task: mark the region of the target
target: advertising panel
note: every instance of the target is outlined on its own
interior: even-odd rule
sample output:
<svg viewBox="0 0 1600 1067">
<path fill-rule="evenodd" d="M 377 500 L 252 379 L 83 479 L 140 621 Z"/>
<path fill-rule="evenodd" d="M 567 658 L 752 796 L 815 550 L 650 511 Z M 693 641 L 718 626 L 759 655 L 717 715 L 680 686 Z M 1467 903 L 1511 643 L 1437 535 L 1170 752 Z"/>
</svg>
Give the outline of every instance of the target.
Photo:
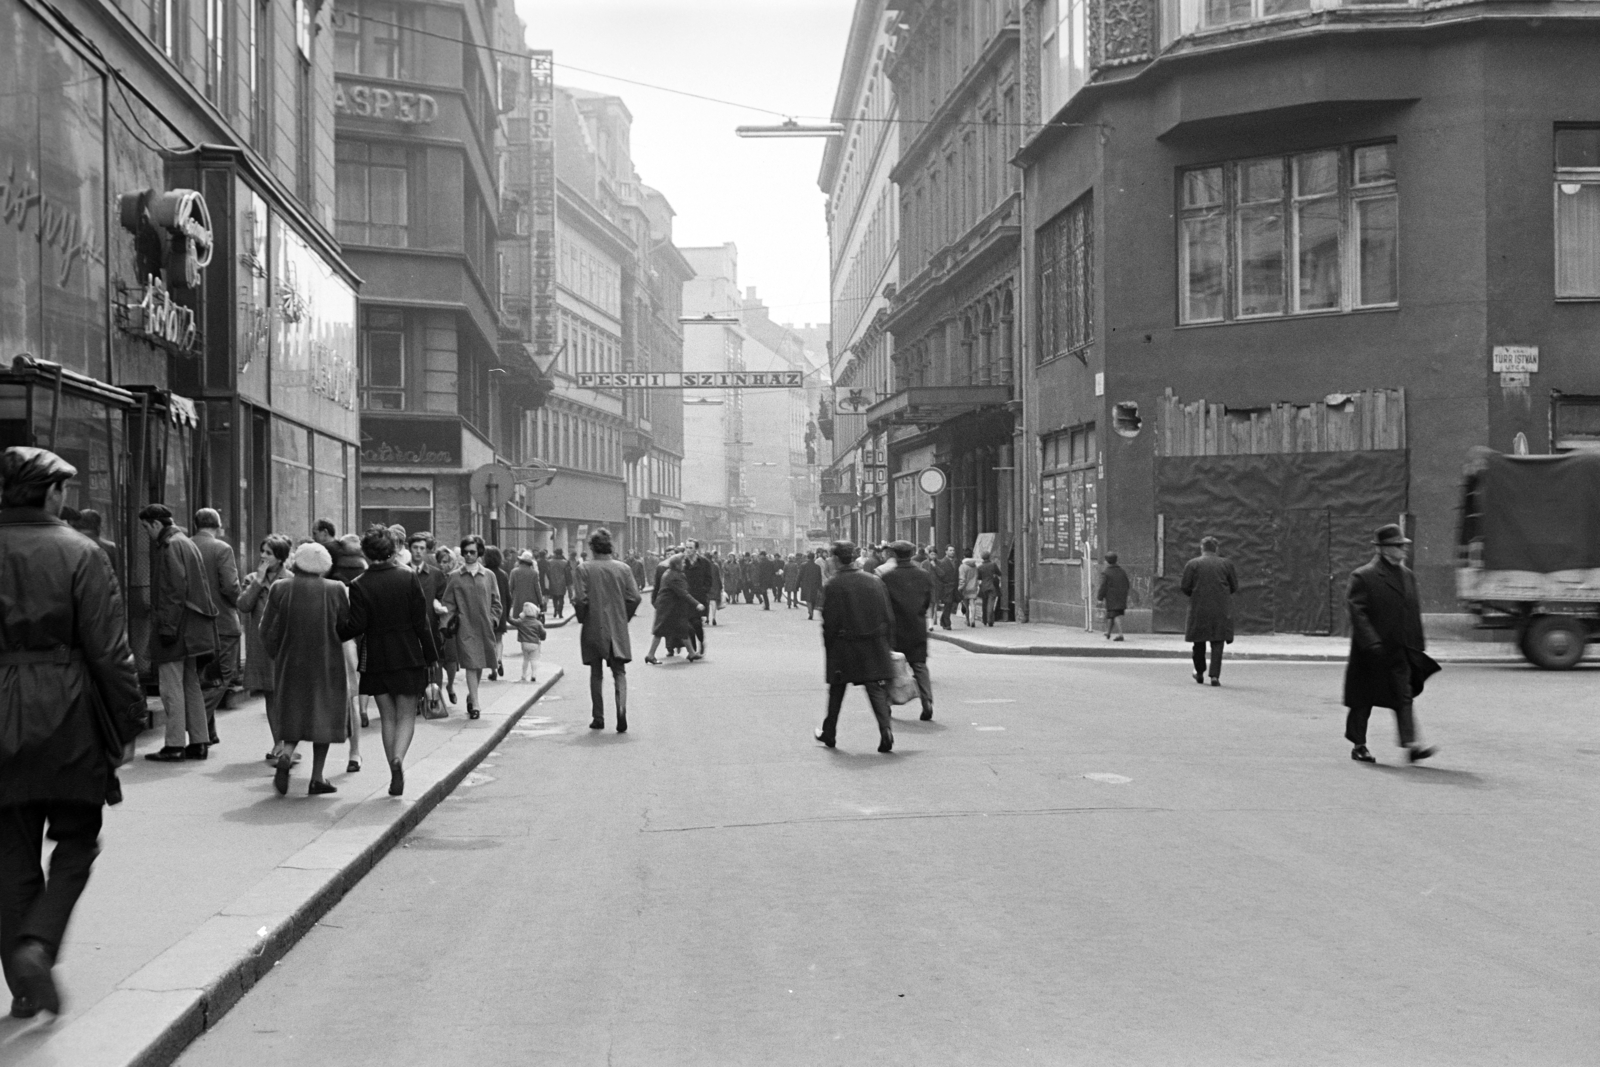
<svg viewBox="0 0 1600 1067">
<path fill-rule="evenodd" d="M 532 51 L 531 57 L 530 102 L 531 199 L 530 210 L 530 232 L 532 248 L 530 337 L 536 364 L 544 368 L 556 350 L 557 328 L 556 281 L 556 170 L 554 120 L 553 54 L 549 51 Z"/>
</svg>

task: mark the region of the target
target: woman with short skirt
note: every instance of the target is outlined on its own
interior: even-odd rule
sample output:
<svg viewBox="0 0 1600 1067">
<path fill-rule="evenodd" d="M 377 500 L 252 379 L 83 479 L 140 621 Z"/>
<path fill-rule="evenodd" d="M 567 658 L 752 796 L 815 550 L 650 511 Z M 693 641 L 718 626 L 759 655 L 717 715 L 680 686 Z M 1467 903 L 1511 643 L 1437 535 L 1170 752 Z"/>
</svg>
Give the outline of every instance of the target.
<svg viewBox="0 0 1600 1067">
<path fill-rule="evenodd" d="M 482 672 L 498 663 L 498 625 L 504 609 L 495 576 L 482 562 L 484 543 L 481 537 L 472 534 L 461 541 L 462 566 L 451 578 L 445 590 L 444 603 L 451 611 L 455 632 L 456 655 L 461 668 L 465 673 L 468 687 L 467 712 L 469 718 L 477 720 L 481 711 L 478 694 Z"/>
<path fill-rule="evenodd" d="M 287 792 L 295 748 L 303 740 L 313 745 L 313 766 L 308 795 L 332 794 L 338 790 L 325 779 L 324 771 L 329 745 L 346 742 L 349 731 L 347 674 L 340 630 L 348 626 L 349 598 L 344 584 L 326 577 L 334 564 L 328 550 L 314 541 L 299 545 L 292 557 L 292 576 L 274 584 L 268 592 L 262 628 L 263 641 L 274 662 L 274 688 L 277 699 L 282 748 L 276 766 L 274 786 L 281 795 Z"/>
<path fill-rule="evenodd" d="M 362 537 L 361 548 L 370 567 L 351 584 L 349 622 L 340 632 L 342 638 L 362 637 L 364 657 L 359 684 L 360 695 L 373 697 L 378 706 L 382 739 L 391 774 L 389 796 L 401 796 L 404 790 L 403 761 L 412 739 L 419 700 L 428 683 L 430 665 L 438 658 L 428 617 L 430 608 L 418 574 L 401 564 L 391 532 L 382 526 L 374 526 Z"/>
</svg>

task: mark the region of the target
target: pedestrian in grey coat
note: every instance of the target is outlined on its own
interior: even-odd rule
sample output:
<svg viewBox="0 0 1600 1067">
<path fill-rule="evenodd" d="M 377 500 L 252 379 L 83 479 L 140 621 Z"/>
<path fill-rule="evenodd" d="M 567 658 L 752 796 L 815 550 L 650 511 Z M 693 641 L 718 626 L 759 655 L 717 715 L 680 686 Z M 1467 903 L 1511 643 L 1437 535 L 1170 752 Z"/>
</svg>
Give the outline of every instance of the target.
<svg viewBox="0 0 1600 1067">
<path fill-rule="evenodd" d="M 1181 591 L 1190 598 L 1186 638 L 1192 645 L 1193 676 L 1196 683 L 1204 684 L 1207 644 L 1210 651 L 1209 674 L 1211 686 L 1220 686 L 1220 673 L 1224 645 L 1233 641 L 1234 635 L 1231 605 L 1233 595 L 1238 589 L 1238 579 L 1233 563 L 1219 555 L 1219 543 L 1215 537 L 1207 536 L 1201 540 L 1201 555 L 1186 564 L 1181 581 Z"/>
<path fill-rule="evenodd" d="M 152 544 L 151 588 L 152 621 L 149 658 L 157 668 L 158 685 L 165 712 L 165 744 L 157 753 L 147 754 L 146 759 L 161 762 L 207 759 L 210 736 L 200 678 L 200 659 L 212 657 L 217 650 L 216 608 L 202 557 L 195 543 L 173 522 L 171 510 L 161 504 L 149 504 L 138 513 Z"/>
<path fill-rule="evenodd" d="M 466 676 L 468 690 L 467 713 L 470 719 L 480 718 L 481 710 L 478 695 L 482 672 L 498 664 L 499 622 L 507 608 L 501 601 L 497 577 L 481 562 L 485 546 L 481 537 L 470 535 L 459 542 L 464 566 L 451 577 L 445 591 L 444 603 L 452 611 L 451 624 L 455 630 L 456 659 Z"/>
<path fill-rule="evenodd" d="M 1437 749 L 1419 744 L 1412 704 L 1427 678 L 1441 668 L 1427 655 L 1415 577 L 1404 564 L 1405 546 L 1411 543 L 1396 523 L 1380 527 L 1374 534 L 1375 558 L 1352 574 L 1346 599 L 1353 633 L 1344 686 L 1344 702 L 1348 708 L 1345 737 L 1354 746 L 1350 758 L 1362 762 L 1376 762 L 1366 745 L 1367 726 L 1372 706 L 1389 707 L 1395 712 L 1399 745 L 1405 748 L 1410 763 L 1431 757 Z"/>
<path fill-rule="evenodd" d="M 611 532 L 602 526 L 591 535 L 589 545 L 594 558 L 583 562 L 579 577 L 572 587 L 574 613 L 581 623 L 580 648 L 582 660 L 590 669 L 590 690 L 592 709 L 591 729 L 603 729 L 603 669 L 609 665 L 613 677 L 616 709 L 616 731 L 621 734 L 628 730 L 626 665 L 631 659 L 631 644 L 628 627 L 643 599 L 630 567 L 614 558 Z"/>
<path fill-rule="evenodd" d="M 304 740 L 313 745 L 313 767 L 307 795 L 320 795 L 338 791 L 326 780 L 324 769 L 329 745 L 346 742 L 349 730 L 348 705 L 348 676 L 340 631 L 348 626 L 349 600 L 345 584 L 327 577 L 334 565 L 329 550 L 313 541 L 300 545 L 292 556 L 291 577 L 274 583 L 268 591 L 261 637 L 274 662 L 274 681 L 282 746 L 276 765 L 274 784 L 280 795 L 287 792 L 295 747 Z"/>
</svg>

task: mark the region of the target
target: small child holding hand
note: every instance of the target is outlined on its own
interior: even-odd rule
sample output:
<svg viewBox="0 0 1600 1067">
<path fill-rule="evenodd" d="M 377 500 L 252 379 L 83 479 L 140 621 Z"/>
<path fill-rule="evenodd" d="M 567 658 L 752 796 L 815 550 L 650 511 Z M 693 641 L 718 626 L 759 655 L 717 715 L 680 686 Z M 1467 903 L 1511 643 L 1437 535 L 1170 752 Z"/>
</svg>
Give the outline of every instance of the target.
<svg viewBox="0 0 1600 1067">
<path fill-rule="evenodd" d="M 543 640 L 547 637 L 543 623 L 544 613 L 532 602 L 525 602 L 514 621 L 522 654 L 521 681 L 525 683 L 535 680 L 538 661 Z"/>
</svg>

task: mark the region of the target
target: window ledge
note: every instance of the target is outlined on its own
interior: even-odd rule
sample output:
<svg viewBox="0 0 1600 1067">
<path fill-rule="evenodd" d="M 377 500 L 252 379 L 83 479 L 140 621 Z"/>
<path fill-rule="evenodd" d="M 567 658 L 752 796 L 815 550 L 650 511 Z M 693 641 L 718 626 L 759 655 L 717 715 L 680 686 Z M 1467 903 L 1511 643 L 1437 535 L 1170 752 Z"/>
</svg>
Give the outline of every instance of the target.
<svg viewBox="0 0 1600 1067">
<path fill-rule="evenodd" d="M 1194 330 L 1232 326 L 1248 326 L 1264 324 L 1326 319 L 1336 317 L 1398 312 L 1402 306 L 1398 304 L 1337 310 L 1304 312 L 1274 316 L 1261 316 L 1195 323 L 1182 323 L 1175 325 L 1174 330 Z M 1600 300 L 1599 296 L 1592 298 L 1579 298 L 1587 300 Z"/>
</svg>

